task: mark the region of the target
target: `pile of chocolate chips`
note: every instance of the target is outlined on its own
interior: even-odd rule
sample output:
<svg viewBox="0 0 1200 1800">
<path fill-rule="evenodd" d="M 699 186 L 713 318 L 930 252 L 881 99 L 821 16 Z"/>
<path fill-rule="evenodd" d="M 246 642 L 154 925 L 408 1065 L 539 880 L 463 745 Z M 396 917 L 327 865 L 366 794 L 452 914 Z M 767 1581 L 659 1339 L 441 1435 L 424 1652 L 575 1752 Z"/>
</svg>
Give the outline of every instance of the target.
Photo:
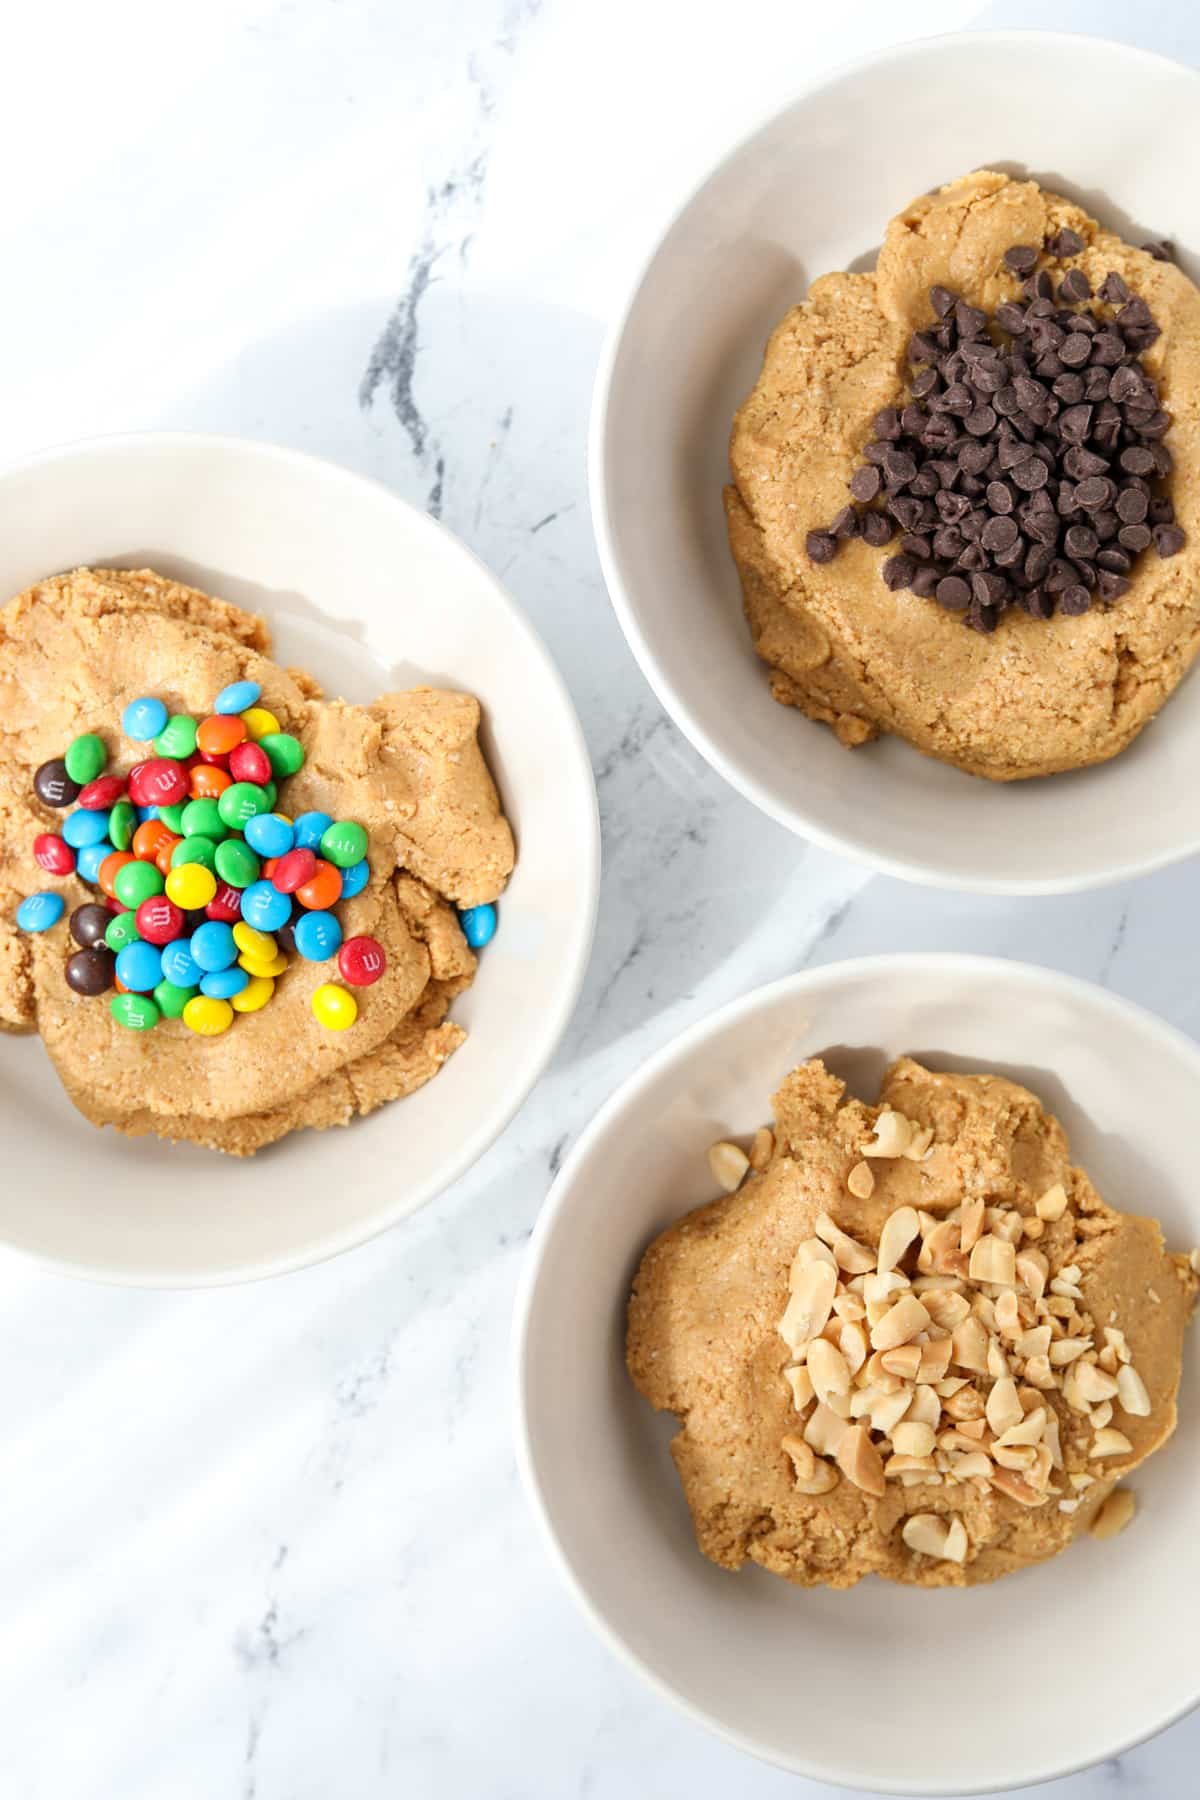
<svg viewBox="0 0 1200 1800">
<path fill-rule="evenodd" d="M 875 437 L 848 486 L 853 499 L 826 529 L 808 532 L 806 548 L 813 563 L 829 563 L 843 540 L 858 536 L 879 547 L 901 532 L 899 551 L 882 565 L 886 586 L 932 598 L 980 632 L 992 632 L 1006 609 L 1018 604 L 1036 619 L 1086 613 L 1094 601 L 1120 600 L 1137 556 L 1152 544 L 1161 558 L 1175 555 L 1185 543 L 1169 498 L 1153 486 L 1169 475 L 1173 459 L 1162 440 L 1171 421 L 1138 357 L 1161 335 L 1148 307 L 1114 271 L 1106 276 L 1095 296 L 1114 316 L 1087 308 L 1093 292 L 1081 268 L 1070 269 L 1055 288 L 1032 246 L 1013 246 L 1005 255 L 1006 266 L 1023 280 L 1024 303 L 1003 303 L 991 317 L 942 286 L 929 290 L 935 319 L 909 342 L 910 398 L 902 408 L 886 407 L 874 420 Z M 1079 235 L 1063 229 L 1044 246 L 1052 257 L 1068 258 L 1084 249 Z M 1163 257 L 1166 246 L 1146 246 Z"/>
</svg>

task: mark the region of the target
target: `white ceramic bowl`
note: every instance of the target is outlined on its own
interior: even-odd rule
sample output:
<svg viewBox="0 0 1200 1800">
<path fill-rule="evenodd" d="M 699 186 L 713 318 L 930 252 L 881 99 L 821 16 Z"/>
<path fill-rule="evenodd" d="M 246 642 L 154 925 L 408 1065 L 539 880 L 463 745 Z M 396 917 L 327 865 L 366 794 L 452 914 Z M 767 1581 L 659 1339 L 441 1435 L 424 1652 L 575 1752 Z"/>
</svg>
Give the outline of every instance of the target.
<svg viewBox="0 0 1200 1800">
<path fill-rule="evenodd" d="M 1200 1596 L 1200 1541 L 1195 1528 L 1195 1472 L 1200 1413 L 1200 1332 L 1190 1334 L 1178 1437 L 1135 1476 L 1140 1512 L 1118 1543 L 1079 1542 L 1053 1562 L 976 1590 L 921 1593 L 870 1579 L 845 1594 L 801 1590 L 749 1565 L 734 1576 L 701 1557 L 667 1447 L 676 1422 L 652 1412 L 627 1379 L 622 1342 L 626 1301 L 641 1252 L 655 1233 L 715 1193 L 705 1154 L 719 1136 L 749 1133 L 770 1117 L 769 1094 L 797 1061 L 819 1053 L 865 1097 L 874 1098 L 886 1060 L 910 1050 L 940 1067 L 997 1071 L 1027 1083 L 1065 1123 L 1073 1153 L 1111 1202 L 1158 1215 L 1174 1248 L 1200 1243 L 1193 1123 L 1200 1082 L 1200 1048 L 1137 1007 L 1072 978 L 998 959 L 935 954 L 882 957 L 828 966 L 756 991 L 692 1028 L 631 1077 L 605 1106 L 569 1156 L 536 1227 L 517 1311 L 518 1442 L 527 1486 L 558 1563 L 593 1624 L 659 1692 L 742 1748 L 816 1780 L 907 1796 L 986 1792 L 1047 1779 L 1114 1755 L 1169 1723 L 1200 1700 L 1192 1621 Z"/>
<path fill-rule="evenodd" d="M 768 332 L 823 271 L 870 266 L 887 221 L 914 196 L 983 164 L 1038 176 L 1138 242 L 1163 234 L 1196 251 L 1192 197 L 1200 181 L 1200 78 L 1192 71 L 1124 45 L 1039 32 L 946 37 L 885 51 L 813 86 L 726 155 L 668 225 L 615 325 L 599 370 L 592 422 L 591 484 L 596 535 L 609 588 L 628 641 L 660 699 L 703 756 L 751 801 L 800 835 L 894 875 L 935 885 L 1007 893 L 1064 892 L 1141 874 L 1200 850 L 1200 792 L 1188 774 L 1200 757 L 1200 691 L 1194 676 L 1132 748 L 1107 766 L 1063 777 L 999 786 L 968 777 L 891 740 L 848 754 L 827 730 L 774 703 L 745 626 L 721 508 L 732 414 L 755 382 Z"/>
<path fill-rule="evenodd" d="M 85 443 L 39 455 L 0 476 L 0 602 L 46 574 L 83 563 L 154 567 L 266 615 L 279 659 L 313 669 L 328 691 L 356 701 L 424 681 L 463 687 L 484 703 L 486 751 L 518 843 L 518 863 L 500 907 L 500 930 L 480 960 L 478 979 L 451 1009 L 469 1039 L 425 1089 L 341 1130 L 296 1133 L 251 1161 L 93 1128 L 69 1105 L 38 1039 L 0 1037 L 0 1127 L 6 1174 L 0 1185 L 0 1240 L 75 1273 L 128 1282 L 193 1285 L 250 1278 L 295 1268 L 357 1244 L 417 1208 L 468 1169 L 505 1126 L 543 1071 L 572 1012 L 589 954 L 598 891 L 599 843 L 595 791 L 585 744 L 565 687 L 537 636 L 492 575 L 442 527 L 369 480 L 302 454 L 238 439 L 158 434 Z"/>
</svg>

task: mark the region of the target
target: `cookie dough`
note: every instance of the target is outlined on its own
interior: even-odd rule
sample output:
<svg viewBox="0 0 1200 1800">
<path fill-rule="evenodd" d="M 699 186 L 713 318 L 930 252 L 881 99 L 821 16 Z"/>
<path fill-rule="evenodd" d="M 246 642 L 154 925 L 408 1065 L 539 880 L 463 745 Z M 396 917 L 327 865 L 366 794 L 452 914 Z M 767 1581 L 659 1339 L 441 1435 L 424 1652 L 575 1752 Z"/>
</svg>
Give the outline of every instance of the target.
<svg viewBox="0 0 1200 1800">
<path fill-rule="evenodd" d="M 982 170 L 917 200 L 890 223 L 874 273 L 824 275 L 772 334 L 758 382 L 734 421 L 726 511 L 751 633 L 777 699 L 828 725 L 851 748 L 888 732 L 970 773 L 1007 781 L 1074 769 L 1114 757 L 1151 720 L 1185 675 L 1200 645 L 1200 293 L 1178 268 L 1124 243 L 1072 203 L 1029 182 Z M 879 573 L 895 546 L 875 550 L 860 539 L 843 544 L 834 562 L 815 567 L 805 553 L 805 536 L 843 508 L 875 414 L 905 392 L 905 348 L 912 332 L 930 321 L 929 287 L 940 283 L 989 311 L 1019 295 L 1019 282 L 1001 260 L 1012 245 L 1037 244 L 1064 227 L 1080 233 L 1086 246 L 1074 262 L 1095 286 L 1114 269 L 1147 301 L 1163 334 L 1142 358 L 1174 420 L 1166 441 L 1176 460 L 1170 493 L 1187 540 L 1181 554 L 1161 561 L 1152 550 L 1136 563 L 1131 591 L 1116 604 L 1042 622 L 1013 609 L 990 638 L 965 629 L 960 618 L 907 591 L 889 592 Z"/>
<path fill-rule="evenodd" d="M 1096 1519 L 1117 1482 L 1163 1444 L 1174 1430 L 1184 1331 L 1198 1288 L 1190 1261 L 1166 1253 L 1158 1223 L 1111 1209 L 1069 1157 L 1064 1130 L 1029 1091 L 999 1076 L 937 1074 L 904 1057 L 885 1074 L 879 1107 L 862 1104 L 817 1060 L 795 1069 L 776 1094 L 773 1146 L 739 1191 L 688 1214 L 648 1247 L 637 1274 L 628 1313 L 627 1366 L 641 1394 L 682 1421 L 672 1449 L 702 1553 L 730 1570 L 749 1560 L 798 1584 L 848 1588 L 870 1573 L 923 1587 L 987 1582 L 1058 1553 Z M 823 1280 L 838 1302 L 825 1325 L 805 1283 Z M 800 1316 L 810 1304 L 827 1350 L 817 1357 Z M 931 1312 L 915 1338 L 902 1306 Z M 942 1409 L 935 1437 L 919 1428 L 931 1409 Z M 838 1363 L 852 1378 L 839 1398 Z"/>
<path fill-rule="evenodd" d="M 447 1016 L 452 999 L 471 983 L 476 965 L 454 910 L 496 900 L 514 864 L 513 840 L 477 742 L 480 705 L 468 694 L 427 689 L 388 694 L 366 707 L 325 699 L 311 674 L 273 664 L 265 622 L 239 608 L 151 572 L 82 569 L 39 583 L 0 610 L 0 1030 L 40 1033 L 69 1097 L 91 1122 L 248 1155 L 297 1128 L 341 1125 L 419 1087 L 436 1073 L 466 1035 Z M 387 951 L 387 973 L 373 986 L 357 990 L 359 1019 L 348 1032 L 326 1032 L 311 1015 L 311 993 L 330 976 L 328 966 L 295 957 L 269 1005 L 217 1038 L 199 1038 L 175 1021 L 143 1034 L 118 1027 L 105 1001 L 83 998 L 69 989 L 63 971 L 70 950 L 66 922 L 37 937 L 17 931 L 13 919 L 20 897 L 49 885 L 31 857 L 35 834 L 60 828 L 63 815 L 42 806 L 33 791 L 33 771 L 81 732 L 100 727 L 121 770 L 143 758 L 143 748 L 118 736 L 122 708 L 138 694 L 160 695 L 174 711 L 205 717 L 222 687 L 244 677 L 261 684 L 262 701 L 305 746 L 307 763 L 282 789 L 281 807 L 293 815 L 312 808 L 359 821 L 369 830 L 371 879 L 362 894 L 338 906 L 346 936 L 373 935 Z M 72 876 L 55 884 L 71 909 L 97 894 Z"/>
</svg>

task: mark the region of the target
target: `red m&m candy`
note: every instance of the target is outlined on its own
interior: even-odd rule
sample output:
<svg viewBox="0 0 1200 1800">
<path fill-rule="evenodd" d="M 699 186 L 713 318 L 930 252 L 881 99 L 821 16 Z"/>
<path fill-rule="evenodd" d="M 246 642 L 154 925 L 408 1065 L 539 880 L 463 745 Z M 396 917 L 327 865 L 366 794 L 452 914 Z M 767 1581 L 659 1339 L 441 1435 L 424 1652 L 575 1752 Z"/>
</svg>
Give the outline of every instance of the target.
<svg viewBox="0 0 1200 1800">
<path fill-rule="evenodd" d="M 35 861 L 44 870 L 52 874 L 63 876 L 71 874 L 75 868 L 76 862 L 75 853 L 58 834 L 44 833 L 35 837 L 33 848 Z"/>
<path fill-rule="evenodd" d="M 229 755 L 229 770 L 235 781 L 252 783 L 263 786 L 271 779 L 272 772 L 270 762 L 265 752 L 256 743 L 244 742 L 237 745 Z"/>
<path fill-rule="evenodd" d="M 341 975 L 350 984 L 356 986 L 368 986 L 376 982 L 386 970 L 386 954 L 378 941 L 371 937 L 363 935 L 344 940 L 338 953 L 338 964 Z"/>
<path fill-rule="evenodd" d="M 140 903 L 135 914 L 136 924 L 141 938 L 154 945 L 165 945 L 182 935 L 184 927 L 184 914 L 178 906 L 164 895 L 149 897 Z"/>
<path fill-rule="evenodd" d="M 129 775 L 129 793 L 135 804 L 143 806 L 159 806 L 176 804 L 188 796 L 188 778 L 181 764 L 173 759 L 156 759 L 137 766 Z"/>
<path fill-rule="evenodd" d="M 216 893 L 205 909 L 208 919 L 230 924 L 240 919 L 242 895 L 240 891 L 226 883 L 218 883 Z"/>
<path fill-rule="evenodd" d="M 123 794 L 125 790 L 125 781 L 114 775 L 103 775 L 84 785 L 78 797 L 78 806 L 90 811 L 109 810 Z"/>
<path fill-rule="evenodd" d="M 318 865 L 317 859 L 311 849 L 297 848 L 285 853 L 281 858 L 273 859 L 274 865 L 268 877 L 279 892 L 293 893 L 316 876 Z"/>
</svg>

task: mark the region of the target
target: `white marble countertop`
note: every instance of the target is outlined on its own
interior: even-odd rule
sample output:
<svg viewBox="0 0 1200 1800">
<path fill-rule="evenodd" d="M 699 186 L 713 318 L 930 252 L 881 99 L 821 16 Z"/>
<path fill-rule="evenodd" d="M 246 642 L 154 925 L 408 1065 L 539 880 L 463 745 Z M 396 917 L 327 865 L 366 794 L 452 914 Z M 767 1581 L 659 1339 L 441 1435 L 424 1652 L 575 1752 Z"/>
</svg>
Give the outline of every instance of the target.
<svg viewBox="0 0 1200 1800">
<path fill-rule="evenodd" d="M 652 1697 L 595 1641 L 557 1581 L 516 1482 L 509 1431 L 508 1323 L 522 1248 L 565 1143 L 645 1053 L 730 996 L 803 965 L 888 948 L 952 946 L 1036 960 L 1101 981 L 1200 1033 L 1200 993 L 1192 982 L 1200 865 L 1084 897 L 1020 902 L 935 894 L 876 878 L 800 844 L 726 789 L 668 724 L 628 654 L 605 597 L 589 530 L 583 458 L 590 383 L 604 322 L 634 258 L 673 198 L 755 111 L 818 69 L 897 38 L 965 27 L 1043 24 L 1107 32 L 1200 60 L 1200 15 L 1176 1 L 859 2 L 854 9 L 747 0 L 732 9 L 684 0 L 215 0 L 187 9 L 153 0 L 47 1 L 3 26 L 7 257 L 0 359 L 0 458 L 80 435 L 149 427 L 219 429 L 303 446 L 374 474 L 438 513 L 503 576 L 544 635 L 572 687 L 594 757 L 605 824 L 606 868 L 595 957 L 578 1015 L 543 1085 L 472 1175 L 400 1229 L 335 1263 L 252 1289 L 173 1295 L 77 1286 L 0 1255 L 0 1594 L 0 1793 L 15 1800 L 377 1800 L 397 1794 L 453 1800 L 831 1795 L 743 1758 Z M 1055 1800 L 1193 1791 L 1200 1717 L 1151 1744 L 1053 1789 Z"/>
</svg>

